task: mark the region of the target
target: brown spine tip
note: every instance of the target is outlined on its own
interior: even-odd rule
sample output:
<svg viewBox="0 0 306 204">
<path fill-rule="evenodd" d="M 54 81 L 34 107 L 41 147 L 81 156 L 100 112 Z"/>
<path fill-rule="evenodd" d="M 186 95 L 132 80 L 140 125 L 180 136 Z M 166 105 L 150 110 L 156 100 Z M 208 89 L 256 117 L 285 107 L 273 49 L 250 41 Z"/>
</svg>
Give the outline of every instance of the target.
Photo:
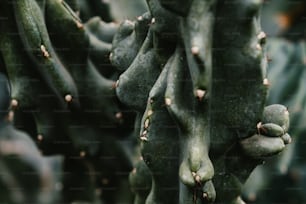
<svg viewBox="0 0 306 204">
<path fill-rule="evenodd" d="M 18 101 L 16 99 L 12 99 L 11 102 L 11 106 L 12 108 L 16 108 L 18 105 Z"/>
<path fill-rule="evenodd" d="M 266 33 L 262 31 L 257 35 L 258 40 L 262 41 L 263 40 L 266 38 Z"/>
<path fill-rule="evenodd" d="M 191 49 L 191 53 L 194 55 L 198 55 L 200 51 L 199 47 L 197 46 L 193 46 Z"/>
<path fill-rule="evenodd" d="M 122 119 L 123 115 L 121 112 L 119 112 L 115 114 L 116 119 Z"/>
<path fill-rule="evenodd" d="M 43 139 L 43 135 L 39 134 L 37 137 L 38 142 L 39 141 L 42 141 Z"/>
<path fill-rule="evenodd" d="M 80 157 L 85 157 L 86 156 L 86 152 L 85 151 L 81 151 L 80 153 Z"/>
<path fill-rule="evenodd" d="M 147 116 L 149 117 L 152 116 L 153 112 L 154 111 L 150 110 L 147 112 Z"/>
<path fill-rule="evenodd" d="M 135 168 L 134 167 L 131 173 L 134 174 L 138 173 L 137 172 L 137 169 Z"/>
<path fill-rule="evenodd" d="M 144 127 L 146 130 L 149 126 L 150 120 L 148 119 L 146 119 L 144 123 Z"/>
<path fill-rule="evenodd" d="M 142 141 L 148 141 L 148 138 L 144 136 L 141 136 L 140 139 Z"/>
<path fill-rule="evenodd" d="M 7 121 L 9 122 L 13 122 L 14 118 L 14 113 L 11 109 L 11 112 L 10 110 L 7 116 Z"/>
<path fill-rule="evenodd" d="M 70 94 L 67 94 L 65 97 L 65 101 L 69 103 L 71 102 L 73 98 L 72 97 Z"/>
<path fill-rule="evenodd" d="M 196 93 L 196 97 L 201 101 L 204 97 L 206 93 L 206 91 L 205 90 L 197 89 L 195 93 Z"/>
<path fill-rule="evenodd" d="M 50 55 L 45 46 L 43 45 L 41 45 L 40 48 L 42 53 L 44 57 L 49 58 L 50 56 Z"/>
<path fill-rule="evenodd" d="M 165 98 L 165 104 L 168 106 L 170 106 L 172 102 L 170 98 Z"/>
<path fill-rule="evenodd" d="M 256 49 L 260 51 L 262 50 L 262 46 L 258 43 L 257 45 L 256 43 Z"/>
<path fill-rule="evenodd" d="M 269 81 L 266 77 L 263 81 L 263 85 L 268 86 L 270 85 Z"/>
<path fill-rule="evenodd" d="M 81 22 L 77 21 L 76 20 L 76 24 L 77 28 L 82 29 L 84 28 L 84 26 Z"/>
</svg>

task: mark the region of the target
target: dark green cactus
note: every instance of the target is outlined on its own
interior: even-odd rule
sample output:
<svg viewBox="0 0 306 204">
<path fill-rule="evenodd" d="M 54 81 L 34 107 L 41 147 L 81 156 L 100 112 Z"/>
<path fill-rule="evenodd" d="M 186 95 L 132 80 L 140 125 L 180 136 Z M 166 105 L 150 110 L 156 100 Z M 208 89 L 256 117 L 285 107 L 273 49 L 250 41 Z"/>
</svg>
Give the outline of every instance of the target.
<svg viewBox="0 0 306 204">
<path fill-rule="evenodd" d="M 29 194 L 32 203 L 81 202 L 100 203 L 171 204 L 230 203 L 235 204 L 244 203 L 240 197 L 242 186 L 255 167 L 262 163 L 266 158 L 281 152 L 290 141 L 288 111 L 284 106 L 274 105 L 264 108 L 268 82 L 265 71 L 267 64 L 264 46 L 266 36 L 261 30 L 259 23 L 260 0 L 237 0 L 230 2 L 222 0 L 192 0 L 188 1 L 146 0 L 149 12 L 144 13 L 143 1 L 133 1 L 139 9 L 128 9 L 135 18 L 119 23 L 111 9 L 129 6 L 126 0 L 122 2 L 63 0 L 5 0 L 0 3 L 0 65 L 0 72 L 8 76 L 11 92 L 7 92 L 7 83 L 1 79 L 0 106 L 3 110 L 0 115 L 9 120 L 0 131 L 0 139 L 13 134 L 14 141 L 20 137 L 29 138 L 25 151 L 35 150 L 36 157 L 24 169 L 31 168 L 40 173 L 39 165 L 53 167 L 42 156 L 38 156 L 38 150 L 32 140 L 16 129 L 10 123 L 29 133 L 43 154 L 60 154 L 65 157 L 62 169 L 65 173 L 59 186 L 63 197 L 58 201 L 53 190 L 46 192 L 46 198 L 40 198 L 37 188 L 29 187 L 34 192 Z M 5 161 L 15 174 L 18 163 Z M 17 174 L 7 178 L 24 179 Z M 52 182 L 57 181 L 55 175 L 49 174 Z M 11 197 L 5 197 L 3 202 L 10 202 Z M 18 154 L 22 162 L 27 159 Z M 37 196 L 42 200 L 36 201 Z"/>
</svg>

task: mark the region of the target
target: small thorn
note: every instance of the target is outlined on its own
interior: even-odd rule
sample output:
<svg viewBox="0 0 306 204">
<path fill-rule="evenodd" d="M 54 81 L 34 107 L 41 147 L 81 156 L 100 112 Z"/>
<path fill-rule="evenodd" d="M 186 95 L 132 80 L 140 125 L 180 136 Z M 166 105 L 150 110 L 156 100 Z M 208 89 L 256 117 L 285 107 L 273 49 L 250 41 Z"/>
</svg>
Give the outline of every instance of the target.
<svg viewBox="0 0 306 204">
<path fill-rule="evenodd" d="M 111 2 L 108 0 L 101 0 L 103 4 L 104 3 L 107 4 Z"/>
<path fill-rule="evenodd" d="M 262 125 L 262 122 L 258 122 L 260 123 L 257 123 L 257 129 L 260 129 Z"/>
<path fill-rule="evenodd" d="M 84 26 L 81 22 L 77 21 L 76 20 L 76 24 L 77 28 L 82 29 L 84 28 Z"/>
<path fill-rule="evenodd" d="M 115 88 L 118 88 L 119 86 L 119 81 L 118 79 L 115 83 Z"/>
<path fill-rule="evenodd" d="M 195 172 L 191 172 L 192 176 L 195 177 L 196 177 L 197 174 Z"/>
<path fill-rule="evenodd" d="M 148 138 L 143 136 L 139 138 L 143 141 L 148 141 Z"/>
<path fill-rule="evenodd" d="M 11 106 L 12 108 L 16 108 L 18 105 L 18 101 L 16 99 L 12 99 L 11 102 Z"/>
<path fill-rule="evenodd" d="M 198 175 L 195 176 L 195 181 L 198 183 L 202 182 L 201 181 L 201 177 Z"/>
<path fill-rule="evenodd" d="M 256 49 L 261 51 L 262 49 L 261 45 L 259 44 L 257 44 L 256 47 Z"/>
<path fill-rule="evenodd" d="M 143 157 L 141 155 L 139 158 L 140 161 L 143 161 Z"/>
<path fill-rule="evenodd" d="M 196 92 L 196 97 L 201 101 L 204 97 L 206 93 L 206 91 L 205 90 L 197 89 Z"/>
<path fill-rule="evenodd" d="M 134 25 L 135 24 L 131 21 L 127 19 L 125 21 L 126 24 Z"/>
<path fill-rule="evenodd" d="M 121 112 L 119 112 L 115 114 L 116 119 L 122 119 L 123 115 Z"/>
<path fill-rule="evenodd" d="M 266 33 L 262 31 L 257 35 L 258 40 L 262 41 L 262 40 L 266 38 Z"/>
<path fill-rule="evenodd" d="M 138 173 L 137 172 L 137 169 L 135 168 L 134 167 L 131 173 L 134 174 Z"/>
<path fill-rule="evenodd" d="M 147 114 L 148 117 L 150 117 L 153 113 L 152 109 L 151 111 L 150 109 Z"/>
<path fill-rule="evenodd" d="M 202 195 L 205 200 L 209 199 L 208 198 L 208 193 L 204 192 L 203 195 Z"/>
<path fill-rule="evenodd" d="M 41 45 L 40 48 L 42 53 L 44 57 L 49 58 L 50 56 L 50 55 L 45 46 L 43 45 Z"/>
<path fill-rule="evenodd" d="M 141 136 L 146 137 L 148 132 L 147 130 L 144 130 Z"/>
<path fill-rule="evenodd" d="M 109 179 L 105 178 L 104 177 L 101 181 L 102 184 L 105 185 L 109 184 Z"/>
<path fill-rule="evenodd" d="M 80 153 L 80 157 L 85 157 L 86 156 L 86 152 L 85 151 L 81 151 Z"/>
<path fill-rule="evenodd" d="M 150 105 L 151 103 L 152 105 L 154 101 L 151 97 L 149 100 Z"/>
<path fill-rule="evenodd" d="M 112 51 L 109 55 L 109 60 L 112 61 L 113 54 Z"/>
<path fill-rule="evenodd" d="M 157 19 L 153 18 L 152 17 L 151 24 L 153 24 L 157 21 L 155 20 Z"/>
<path fill-rule="evenodd" d="M 43 139 L 43 137 L 40 133 L 37 137 L 37 138 L 38 141 L 42 141 Z"/>
<path fill-rule="evenodd" d="M 194 55 L 198 55 L 200 51 L 199 47 L 197 46 L 193 46 L 191 49 L 191 53 Z"/>
<path fill-rule="evenodd" d="M 149 119 L 147 118 L 144 123 L 144 127 L 146 130 L 149 126 L 149 122 L 150 123 Z"/>
<path fill-rule="evenodd" d="M 143 20 L 143 16 L 138 16 L 137 19 L 138 21 L 142 21 Z"/>
<path fill-rule="evenodd" d="M 284 113 L 285 115 L 289 115 L 289 111 L 288 108 L 287 108 Z"/>
<path fill-rule="evenodd" d="M 269 81 L 266 77 L 263 81 L 263 85 L 268 86 L 270 85 Z"/>
<path fill-rule="evenodd" d="M 170 98 L 165 98 L 165 104 L 168 106 L 170 106 L 172 102 Z"/>
<path fill-rule="evenodd" d="M 69 94 L 68 93 L 65 97 L 65 101 L 69 103 L 72 101 L 72 96 Z"/>
</svg>

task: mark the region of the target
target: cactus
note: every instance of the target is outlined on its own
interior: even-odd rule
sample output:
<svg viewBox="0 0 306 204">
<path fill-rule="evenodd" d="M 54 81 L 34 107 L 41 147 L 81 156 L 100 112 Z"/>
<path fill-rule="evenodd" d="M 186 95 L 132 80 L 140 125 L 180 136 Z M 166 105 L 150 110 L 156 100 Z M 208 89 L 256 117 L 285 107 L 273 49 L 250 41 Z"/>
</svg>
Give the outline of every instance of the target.
<svg viewBox="0 0 306 204">
<path fill-rule="evenodd" d="M 50 170 L 52 166 L 39 154 L 38 147 L 44 155 L 61 154 L 64 158 L 61 168 L 65 173 L 62 179 L 48 173 L 51 183 L 61 179 L 60 191 L 61 195 L 57 201 L 55 185 L 41 197 L 38 189 L 28 196 L 34 197 L 17 202 L 49 203 L 64 202 L 159 204 L 166 203 L 180 204 L 197 203 L 244 203 L 240 197 L 242 186 L 255 167 L 270 157 L 282 151 L 292 138 L 288 135 L 289 123 L 289 113 L 283 105 L 264 106 L 269 81 L 266 77 L 267 64 L 264 46 L 266 36 L 261 30 L 259 23 L 259 8 L 262 1 L 256 0 L 227 2 L 222 0 L 167 1 L 163 0 L 147 0 L 148 13 L 144 8 L 142 1 L 134 1 L 140 9 L 128 10 L 139 17 L 118 23 L 117 15 L 112 15 L 116 3 L 107 1 L 47 0 L 5 0 L 0 3 L 0 48 L 0 71 L 9 78 L 9 85 L 1 78 L 0 115 L 7 118 L 9 124 L 0 129 L 0 138 L 11 135 L 14 140 L 23 137 L 28 141 L 24 151 L 35 152 L 28 155 L 35 157 L 29 164 L 39 173 L 44 166 Z M 17 167 L 1 165 L 0 160 L 0 168 L 11 168 L 14 174 Z M 21 179 L 18 174 L 10 175 L 6 178 Z M 19 156 L 21 160 L 29 161 L 26 154 Z M 4 202 L 11 202 L 11 197 L 4 197 Z M 116 6 L 128 6 L 123 1 Z"/>
</svg>

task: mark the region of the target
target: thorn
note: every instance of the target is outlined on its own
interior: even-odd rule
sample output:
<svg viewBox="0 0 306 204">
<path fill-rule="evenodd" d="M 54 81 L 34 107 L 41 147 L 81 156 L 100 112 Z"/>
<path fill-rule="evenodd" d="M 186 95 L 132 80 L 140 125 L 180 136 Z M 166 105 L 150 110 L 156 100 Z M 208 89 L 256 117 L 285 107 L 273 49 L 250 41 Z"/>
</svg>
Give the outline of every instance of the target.
<svg viewBox="0 0 306 204">
<path fill-rule="evenodd" d="M 137 169 L 135 168 L 134 167 L 131 173 L 134 174 L 138 173 L 137 172 Z"/>
<path fill-rule="evenodd" d="M 153 18 L 152 17 L 151 24 L 153 24 L 157 21 L 155 20 L 157 19 Z"/>
<path fill-rule="evenodd" d="M 105 178 L 102 178 L 101 181 L 102 184 L 105 185 L 109 184 L 109 179 Z"/>
<path fill-rule="evenodd" d="M 257 35 L 258 40 L 262 41 L 262 40 L 266 38 L 266 33 L 262 31 Z"/>
<path fill-rule="evenodd" d="M 260 123 L 256 123 L 258 124 L 256 125 L 258 134 L 260 135 L 260 131 L 262 124 L 262 122 L 258 122 Z"/>
<path fill-rule="evenodd" d="M 203 195 L 202 195 L 205 200 L 209 199 L 208 198 L 208 193 L 206 192 L 204 192 Z"/>
<path fill-rule="evenodd" d="M 138 16 L 137 19 L 138 21 L 142 21 L 143 20 L 143 16 Z"/>
<path fill-rule="evenodd" d="M 168 106 L 170 106 L 172 102 L 170 98 L 165 98 L 165 104 Z"/>
<path fill-rule="evenodd" d="M 198 175 L 195 176 L 195 180 L 197 183 L 201 183 L 201 177 Z"/>
<path fill-rule="evenodd" d="M 206 93 L 206 91 L 205 90 L 197 89 L 196 92 L 196 97 L 201 101 L 204 97 Z"/>
<path fill-rule="evenodd" d="M 143 136 L 139 138 L 143 141 L 148 141 L 148 138 Z"/>
<path fill-rule="evenodd" d="M 12 99 L 11 102 L 11 106 L 12 108 L 16 108 L 18 105 L 18 101 L 16 99 Z"/>
<path fill-rule="evenodd" d="M 118 88 L 119 86 L 119 81 L 118 79 L 115 83 L 115 88 Z"/>
<path fill-rule="evenodd" d="M 40 48 L 42 53 L 44 57 L 49 58 L 50 56 L 49 52 L 47 51 L 45 46 L 43 45 L 41 45 Z"/>
<path fill-rule="evenodd" d="M 266 77 L 263 81 L 263 85 L 268 86 L 270 85 L 269 81 Z"/>
<path fill-rule="evenodd" d="M 143 161 L 143 157 L 141 155 L 139 158 L 140 161 Z"/>
<path fill-rule="evenodd" d="M 191 172 L 192 176 L 195 177 L 196 177 L 197 174 L 195 172 Z"/>
<path fill-rule="evenodd" d="M 82 29 L 84 28 L 84 26 L 81 22 L 77 21 L 76 22 L 77 28 Z"/>
<path fill-rule="evenodd" d="M 154 101 L 151 97 L 149 100 L 150 105 L 151 103 L 152 105 Z"/>
<path fill-rule="evenodd" d="M 112 51 L 109 55 L 109 60 L 112 61 L 113 54 Z"/>
<path fill-rule="evenodd" d="M 65 101 L 69 103 L 72 101 L 72 96 L 69 94 L 68 93 L 65 97 Z"/>
<path fill-rule="evenodd" d="M 37 137 L 37 138 L 38 141 L 42 141 L 43 139 L 43 137 L 40 133 Z"/>
<path fill-rule="evenodd" d="M 119 112 L 115 114 L 116 119 L 122 119 L 123 115 L 121 112 Z"/>
<path fill-rule="evenodd" d="M 259 43 L 256 45 L 256 49 L 261 51 L 262 49 L 261 45 Z"/>
<path fill-rule="evenodd" d="M 124 21 L 126 24 L 134 25 L 135 24 L 131 21 L 127 19 Z"/>
<path fill-rule="evenodd" d="M 144 123 L 144 127 L 146 130 L 149 126 L 149 122 L 150 123 L 149 119 L 147 118 Z"/>
<path fill-rule="evenodd" d="M 148 117 L 150 117 L 153 113 L 152 109 L 151 111 L 150 109 L 147 114 Z"/>
<path fill-rule="evenodd" d="M 86 156 L 86 152 L 85 151 L 81 151 L 80 153 L 80 157 L 85 157 Z"/>
<path fill-rule="evenodd" d="M 191 49 L 191 53 L 194 55 L 198 55 L 200 51 L 199 47 L 197 46 L 193 46 Z"/>
<path fill-rule="evenodd" d="M 104 3 L 107 4 L 111 2 L 108 0 L 101 0 L 103 4 Z"/>
</svg>

